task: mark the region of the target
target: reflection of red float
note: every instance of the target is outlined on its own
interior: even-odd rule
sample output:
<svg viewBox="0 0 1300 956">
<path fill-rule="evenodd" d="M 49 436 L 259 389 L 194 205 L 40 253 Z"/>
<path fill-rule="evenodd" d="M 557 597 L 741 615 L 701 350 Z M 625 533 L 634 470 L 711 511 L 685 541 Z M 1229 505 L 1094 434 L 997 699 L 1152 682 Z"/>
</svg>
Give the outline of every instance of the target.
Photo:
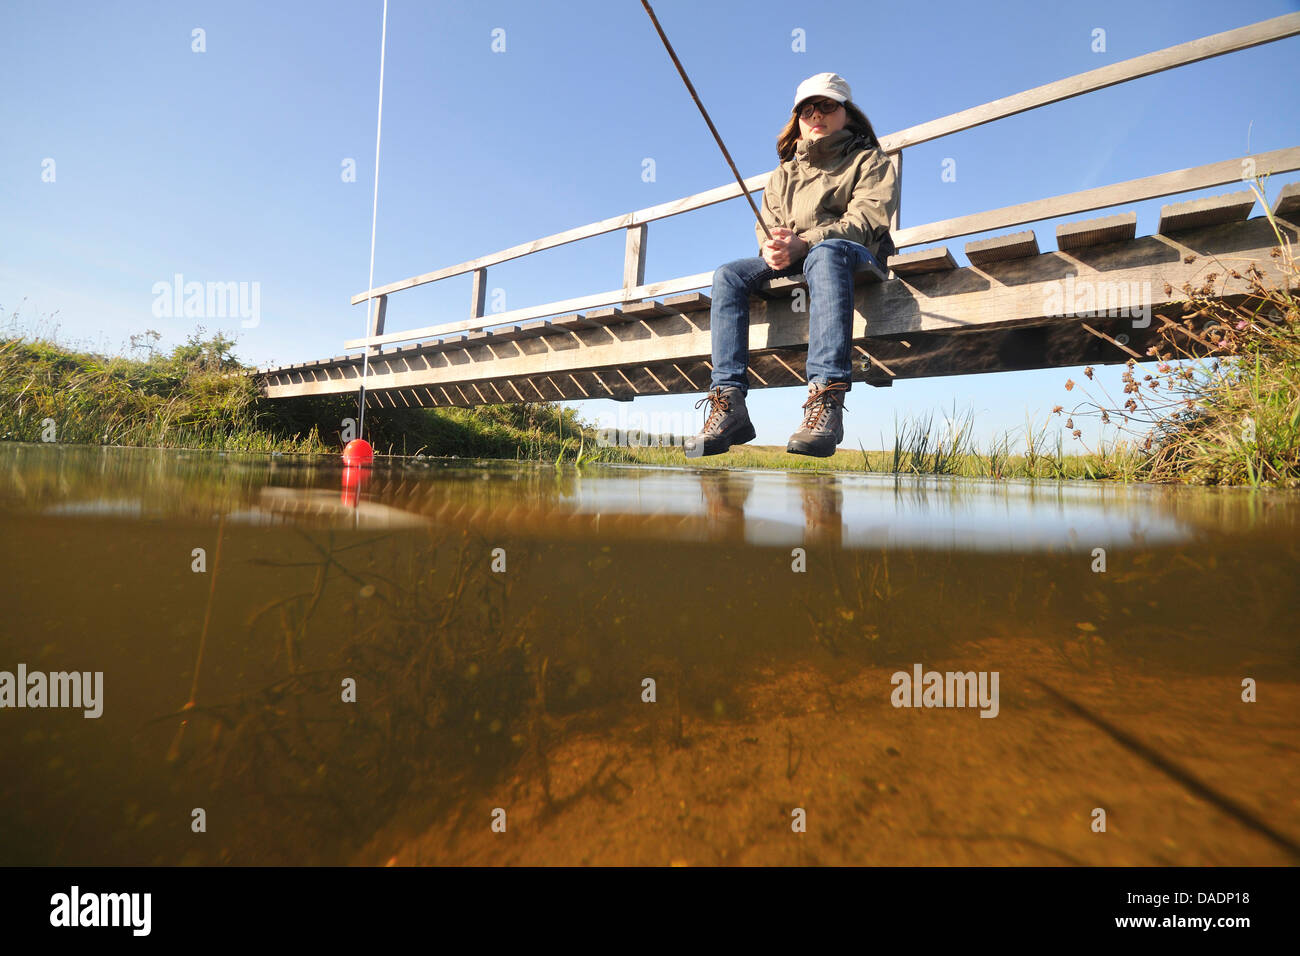
<svg viewBox="0 0 1300 956">
<path fill-rule="evenodd" d="M 363 439 L 355 439 L 347 443 L 343 452 L 344 469 L 342 479 L 342 503 L 350 508 L 356 506 L 361 492 L 369 476 L 369 469 L 373 463 L 373 450 L 370 444 Z"/>
<path fill-rule="evenodd" d="M 342 490 L 341 501 L 345 506 L 353 507 L 357 505 L 360 495 L 368 481 L 370 474 L 369 468 L 350 465 L 345 465 L 342 477 Z"/>
<path fill-rule="evenodd" d="M 352 466 L 363 466 L 373 464 L 373 449 L 367 441 L 358 438 L 351 441 L 347 444 L 343 452 L 343 460 L 345 465 Z"/>
</svg>

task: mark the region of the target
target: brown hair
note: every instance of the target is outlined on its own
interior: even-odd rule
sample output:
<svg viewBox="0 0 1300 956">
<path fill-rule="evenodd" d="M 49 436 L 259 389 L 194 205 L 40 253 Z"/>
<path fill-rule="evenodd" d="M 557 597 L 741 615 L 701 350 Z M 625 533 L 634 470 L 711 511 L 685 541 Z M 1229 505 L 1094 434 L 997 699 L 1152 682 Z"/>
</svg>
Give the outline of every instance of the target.
<svg viewBox="0 0 1300 956">
<path fill-rule="evenodd" d="M 857 133 L 865 139 L 868 148 L 879 147 L 879 141 L 867 116 L 850 100 L 842 104 L 847 114 L 845 128 Z M 796 144 L 801 137 L 797 108 L 792 109 L 790 118 L 777 138 L 777 149 L 779 160 L 783 162 L 793 157 L 795 153 Z"/>
</svg>

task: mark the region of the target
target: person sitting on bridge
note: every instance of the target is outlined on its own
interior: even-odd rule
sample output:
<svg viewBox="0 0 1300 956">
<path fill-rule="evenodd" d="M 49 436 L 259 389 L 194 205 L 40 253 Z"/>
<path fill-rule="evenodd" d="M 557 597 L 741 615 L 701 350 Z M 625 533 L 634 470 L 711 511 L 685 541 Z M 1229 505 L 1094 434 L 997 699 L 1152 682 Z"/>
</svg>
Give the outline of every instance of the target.
<svg viewBox="0 0 1300 956">
<path fill-rule="evenodd" d="M 804 80 L 796 90 L 793 113 L 776 140 L 780 163 L 765 186 L 763 217 L 770 227 L 771 239 L 755 224 L 761 255 L 727 262 L 714 272 L 711 305 L 711 391 L 696 405 L 711 404 L 703 430 L 684 444 L 688 457 L 719 454 L 753 439 L 756 434 L 746 408 L 749 317 L 749 298 L 761 281 L 803 273 L 808 284 L 809 338 L 806 374 L 809 388 L 802 424 L 788 441 L 787 453 L 829 458 L 843 439 L 843 396 L 851 387 L 851 348 L 855 271 L 868 261 L 884 271 L 887 258 L 896 250 L 888 229 L 899 203 L 897 176 L 866 115 L 852 102 L 849 84 L 836 73 L 821 73 Z"/>
</svg>

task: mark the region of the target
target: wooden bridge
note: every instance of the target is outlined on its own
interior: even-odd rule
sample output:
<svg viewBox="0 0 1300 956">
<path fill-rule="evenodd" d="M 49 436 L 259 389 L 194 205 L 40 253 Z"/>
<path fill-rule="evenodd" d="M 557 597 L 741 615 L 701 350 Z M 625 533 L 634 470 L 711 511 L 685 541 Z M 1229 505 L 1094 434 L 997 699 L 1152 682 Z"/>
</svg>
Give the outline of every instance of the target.
<svg viewBox="0 0 1300 956">
<path fill-rule="evenodd" d="M 872 267 L 857 273 L 853 323 L 854 379 L 879 387 L 907 378 L 1149 360 L 1146 351 L 1178 311 L 1184 282 L 1200 287 L 1213 272 L 1219 296 L 1232 303 L 1246 297 L 1247 284 L 1226 274 L 1254 261 L 1268 283 L 1285 284 L 1271 251 L 1278 241 L 1265 215 L 1250 216 L 1256 201 L 1249 179 L 1300 169 L 1299 146 L 1188 168 L 931 223 L 901 227 L 896 216 L 890 232 L 900 253 L 889 258 L 887 275 Z M 343 343 L 352 354 L 254 371 L 267 398 L 354 393 L 362 382 L 363 351 L 367 350 L 366 407 L 432 407 L 601 398 L 628 401 L 640 396 L 707 391 L 710 381 L 709 272 L 649 283 L 644 278 L 647 224 L 742 196 L 739 184 L 733 184 L 576 228 L 360 293 L 352 304 L 375 302 L 368 336 Z M 881 137 L 881 144 L 901 177 L 903 149 L 1112 85 L 1300 34 L 1300 13 L 1292 13 L 1106 66 Z M 618 289 L 506 312 L 484 313 L 488 266 L 620 229 L 626 232 L 624 275 Z M 809 316 L 793 307 L 802 276 L 767 281 L 751 303 L 749 374 L 754 388 L 804 385 Z M 400 332 L 384 329 L 389 295 L 468 272 L 474 277 L 468 318 Z M 968 266 L 959 268 L 946 244 L 952 240 L 1117 207 L 1120 211 L 1057 226 L 1054 250 L 1043 251 L 1032 229 L 964 243 Z M 1136 236 L 1136 214 L 1121 207 L 1146 200 L 1233 184 L 1224 195 L 1163 205 L 1155 234 Z M 1284 187 L 1272 210 L 1284 235 L 1294 242 L 1300 234 L 1300 182 Z M 764 188 L 770 172 L 745 180 L 750 192 Z M 1188 335 L 1188 351 L 1204 350 Z"/>
</svg>

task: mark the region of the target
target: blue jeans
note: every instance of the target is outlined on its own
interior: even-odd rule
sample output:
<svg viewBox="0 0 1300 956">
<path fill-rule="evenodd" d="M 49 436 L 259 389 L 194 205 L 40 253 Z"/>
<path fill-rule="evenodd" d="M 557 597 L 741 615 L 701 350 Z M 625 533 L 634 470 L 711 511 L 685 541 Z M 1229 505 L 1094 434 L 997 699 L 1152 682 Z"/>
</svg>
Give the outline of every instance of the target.
<svg viewBox="0 0 1300 956">
<path fill-rule="evenodd" d="M 851 338 L 855 271 L 866 262 L 878 263 L 866 246 L 846 239 L 830 239 L 815 244 L 803 258 L 782 270 L 773 270 L 760 255 L 726 262 L 715 271 L 711 293 L 711 321 L 712 375 L 711 388 L 737 386 L 747 395 L 749 387 L 747 372 L 749 325 L 749 299 L 758 283 L 767 279 L 804 274 L 808 284 L 809 338 L 806 379 L 824 384 L 841 382 L 851 389 Z"/>
</svg>

